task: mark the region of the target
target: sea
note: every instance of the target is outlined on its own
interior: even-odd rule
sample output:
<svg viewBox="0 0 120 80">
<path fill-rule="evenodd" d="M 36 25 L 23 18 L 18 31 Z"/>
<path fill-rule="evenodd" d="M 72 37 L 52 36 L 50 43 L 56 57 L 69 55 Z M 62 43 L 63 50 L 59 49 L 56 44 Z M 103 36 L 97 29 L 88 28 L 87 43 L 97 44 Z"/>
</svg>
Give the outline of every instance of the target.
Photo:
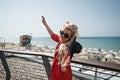
<svg viewBox="0 0 120 80">
<path fill-rule="evenodd" d="M 119 52 L 118 51 L 120 52 L 120 37 L 81 37 L 76 40 L 84 47 L 82 48 L 90 48 L 105 49 L 107 51 L 111 50 L 115 52 Z M 50 38 L 52 37 L 32 37 L 31 43 L 33 44 L 31 45 L 34 45 L 42 47 L 46 46 L 51 47 L 55 47 L 57 43 Z M 6 38 L 0 38 L 0 42 L 9 42 L 16 43 L 20 43 L 20 39 L 16 37 L 10 37 Z"/>
</svg>

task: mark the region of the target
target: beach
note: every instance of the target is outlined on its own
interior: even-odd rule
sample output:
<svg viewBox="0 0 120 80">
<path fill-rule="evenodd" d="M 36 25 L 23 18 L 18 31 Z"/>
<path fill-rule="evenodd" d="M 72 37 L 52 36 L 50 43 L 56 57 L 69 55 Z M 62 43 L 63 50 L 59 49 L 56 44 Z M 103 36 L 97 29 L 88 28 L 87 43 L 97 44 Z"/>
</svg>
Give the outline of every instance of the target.
<svg viewBox="0 0 120 80">
<path fill-rule="evenodd" d="M 13 58 L 15 57 L 11 58 L 8 58 L 6 59 L 10 69 L 11 73 L 11 80 L 48 80 L 47 75 L 45 71 L 45 69 L 43 65 L 41 64 L 35 63 L 24 59 L 18 58 Z M 6 80 L 5 77 L 6 79 L 6 75 L 3 67 L 1 63 L 1 60 L 0 63 L 0 80 Z"/>
<path fill-rule="evenodd" d="M 113 63 L 120 64 L 120 51 L 116 52 L 115 52 L 112 50 L 108 50 L 108 51 L 104 49 L 90 48 L 83 48 L 80 53 L 74 53 L 74 57 L 85 59 L 89 59 L 94 60 L 105 62 L 109 62 Z M 39 47 L 41 46 L 32 45 L 30 49 L 26 48 L 28 47 L 20 46 L 20 44 L 12 43 L 5 43 L 5 44 L 4 48 L 2 45 L 0 45 L 0 49 L 10 50 L 15 51 L 24 51 L 37 52 L 41 52 L 54 54 L 55 50 L 55 48 L 53 47 L 45 46 Z M 4 44 L 2 43 L 0 43 L 0 44 Z"/>
</svg>

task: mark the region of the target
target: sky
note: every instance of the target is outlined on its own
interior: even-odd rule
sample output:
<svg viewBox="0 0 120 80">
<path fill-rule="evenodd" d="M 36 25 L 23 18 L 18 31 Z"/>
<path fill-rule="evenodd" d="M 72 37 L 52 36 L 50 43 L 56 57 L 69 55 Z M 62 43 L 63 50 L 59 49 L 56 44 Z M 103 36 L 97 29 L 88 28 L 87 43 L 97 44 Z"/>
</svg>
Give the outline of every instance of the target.
<svg viewBox="0 0 120 80">
<path fill-rule="evenodd" d="M 64 23 L 68 21 L 77 25 L 78 27 L 79 36 L 120 36 L 120 0 L 0 0 L 0 37 L 18 37 L 21 35 L 27 34 L 27 35 L 31 34 L 34 37 L 49 36 L 49 35 L 46 29 L 43 25 L 41 21 L 41 16 L 45 16 L 46 20 L 50 27 L 55 33 L 59 34 L 59 32 Z"/>
</svg>

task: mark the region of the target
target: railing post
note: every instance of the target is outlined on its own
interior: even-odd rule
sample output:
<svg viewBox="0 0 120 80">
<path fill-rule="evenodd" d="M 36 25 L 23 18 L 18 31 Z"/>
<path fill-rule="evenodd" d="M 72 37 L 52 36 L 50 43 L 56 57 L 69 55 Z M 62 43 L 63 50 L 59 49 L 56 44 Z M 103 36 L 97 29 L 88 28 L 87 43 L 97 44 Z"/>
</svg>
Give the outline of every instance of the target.
<svg viewBox="0 0 120 80">
<path fill-rule="evenodd" d="M 6 73 L 6 80 L 10 80 L 11 74 L 10 70 L 7 63 L 4 53 L 5 52 L 1 52 L 0 50 L 0 57 L 1 61 Z"/>
<path fill-rule="evenodd" d="M 94 80 L 98 79 L 97 78 L 97 68 L 95 68 L 95 75 Z"/>
<path fill-rule="evenodd" d="M 48 57 L 44 56 L 42 56 L 43 64 L 45 67 L 46 72 L 49 80 L 50 80 L 50 72 L 51 68 L 50 63 L 48 59 Z"/>
</svg>

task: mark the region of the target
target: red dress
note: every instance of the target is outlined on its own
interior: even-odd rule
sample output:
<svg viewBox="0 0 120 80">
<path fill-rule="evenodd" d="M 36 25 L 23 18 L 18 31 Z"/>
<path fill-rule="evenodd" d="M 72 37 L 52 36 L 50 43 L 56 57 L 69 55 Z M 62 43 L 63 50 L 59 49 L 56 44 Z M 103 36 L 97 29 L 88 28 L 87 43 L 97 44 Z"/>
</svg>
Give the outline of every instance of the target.
<svg viewBox="0 0 120 80">
<path fill-rule="evenodd" d="M 52 66 L 51 72 L 51 76 L 50 80 L 72 80 L 72 73 L 70 63 L 66 66 L 66 71 L 64 72 L 61 71 L 61 65 L 58 65 L 58 59 L 56 57 L 58 56 L 58 52 L 55 52 L 53 61 Z M 60 39 L 58 35 L 54 34 L 52 37 L 53 41 L 54 39 L 58 44 L 56 47 L 56 48 L 61 44 Z M 67 57 L 70 57 L 70 53 L 68 53 L 68 55 L 64 58 L 66 61 Z M 69 61 L 70 61 L 70 60 L 69 59 Z"/>
</svg>

